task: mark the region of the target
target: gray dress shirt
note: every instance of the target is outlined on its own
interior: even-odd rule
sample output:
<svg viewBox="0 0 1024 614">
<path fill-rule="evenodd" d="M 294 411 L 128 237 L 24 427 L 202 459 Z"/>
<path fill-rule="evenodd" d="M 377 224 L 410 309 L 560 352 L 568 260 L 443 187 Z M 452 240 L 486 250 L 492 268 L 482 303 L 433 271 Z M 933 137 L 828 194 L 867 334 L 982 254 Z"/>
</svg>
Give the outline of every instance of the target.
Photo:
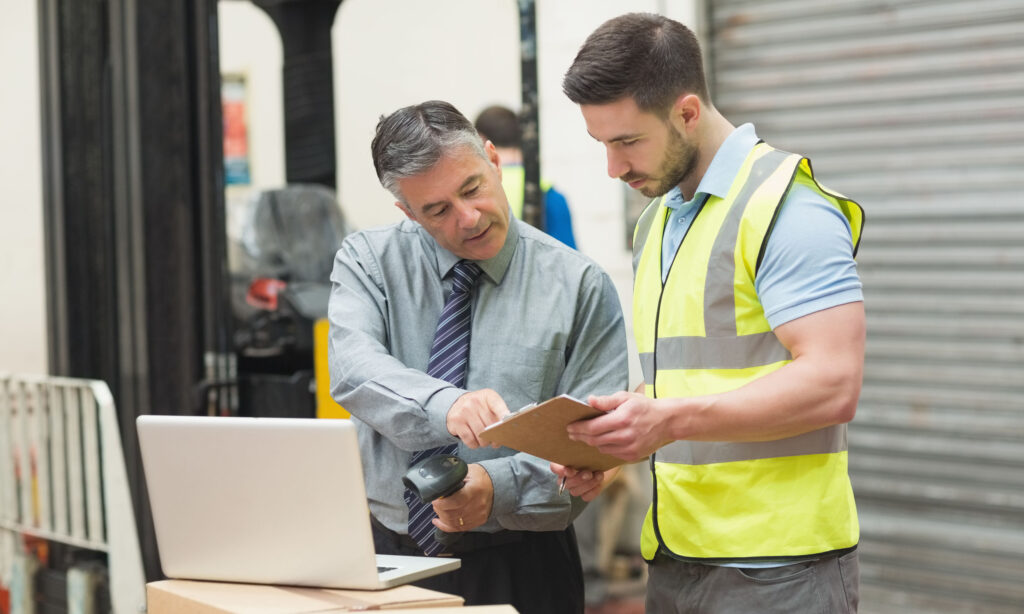
<svg viewBox="0 0 1024 614">
<path fill-rule="evenodd" d="M 399 533 L 407 533 L 407 512 L 401 479 L 408 468 L 411 452 L 458 441 L 446 429 L 447 410 L 465 391 L 492 388 L 502 396 L 511 411 L 565 393 L 584 399 L 590 394 L 606 394 L 625 389 L 628 376 L 626 339 L 619 300 L 609 277 L 590 259 L 512 217 L 505 245 L 493 259 L 477 262 L 483 271 L 474 290 L 470 354 L 466 390 L 425 374 L 438 318 L 452 283 L 447 275 L 459 258 L 439 246 L 428 233 L 413 221 L 362 231 L 347 237 L 337 254 L 331 279 L 329 362 L 332 396 L 352 414 L 357 427 L 371 512 L 382 524 Z M 581 500 L 557 492 L 557 479 L 544 460 L 508 449 L 485 447 L 472 450 L 460 444 L 458 454 L 469 463 L 479 463 L 488 473 L 495 487 L 491 518 L 475 531 L 522 530 L 545 531 L 565 529 L 585 506 Z"/>
</svg>

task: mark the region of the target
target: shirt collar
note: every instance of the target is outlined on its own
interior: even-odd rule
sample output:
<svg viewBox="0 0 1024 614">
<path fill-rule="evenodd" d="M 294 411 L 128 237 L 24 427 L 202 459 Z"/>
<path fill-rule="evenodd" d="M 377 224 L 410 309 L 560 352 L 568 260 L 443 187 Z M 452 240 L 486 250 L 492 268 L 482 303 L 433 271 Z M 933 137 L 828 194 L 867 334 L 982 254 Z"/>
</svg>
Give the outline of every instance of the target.
<svg viewBox="0 0 1024 614">
<path fill-rule="evenodd" d="M 523 223 L 509 213 L 509 224 L 506 239 L 500 251 L 492 258 L 480 261 L 475 261 L 484 273 L 496 284 L 500 284 L 509 267 L 513 254 L 518 243 L 520 234 L 518 224 Z M 427 236 L 434 248 L 440 277 L 445 278 L 461 258 L 437 244 L 428 234 Z"/>
<path fill-rule="evenodd" d="M 759 141 L 753 124 L 745 123 L 735 129 L 723 142 L 713 158 L 699 184 L 696 193 L 690 202 L 696 201 L 698 195 L 705 194 L 722 198 L 726 196 L 735 178 L 750 152 Z M 667 207 L 676 209 L 685 203 L 680 190 L 677 186 L 667 194 L 665 203 Z"/>
</svg>

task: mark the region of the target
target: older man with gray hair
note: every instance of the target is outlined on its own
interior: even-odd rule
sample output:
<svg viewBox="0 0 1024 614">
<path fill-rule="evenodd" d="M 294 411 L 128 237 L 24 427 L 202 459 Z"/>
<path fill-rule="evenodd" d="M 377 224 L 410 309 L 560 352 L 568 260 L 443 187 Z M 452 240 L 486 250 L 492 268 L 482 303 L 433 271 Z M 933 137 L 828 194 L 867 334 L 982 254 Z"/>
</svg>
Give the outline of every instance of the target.
<svg viewBox="0 0 1024 614">
<path fill-rule="evenodd" d="M 500 160 L 492 144 L 482 142 L 471 123 L 448 102 L 432 101 L 399 109 L 379 122 L 371 148 L 377 176 L 408 220 L 351 234 L 337 254 L 332 279 L 329 356 L 332 396 L 352 414 L 358 428 L 377 552 L 461 557 L 461 570 L 419 582 L 423 586 L 463 596 L 468 604 L 510 603 L 523 613 L 583 612 L 582 571 L 571 523 L 585 506 L 582 498 L 561 493 L 546 461 L 489 444 L 480 431 L 514 409 L 561 394 L 575 395 L 622 390 L 627 385 L 626 341 L 618 297 L 608 276 L 590 259 L 512 217 L 501 184 Z M 456 453 L 470 465 L 463 489 L 426 507 L 404 490 L 401 477 L 416 460 L 437 453 Z M 459 537 L 452 543 L 439 543 L 431 537 L 435 527 Z"/>
</svg>

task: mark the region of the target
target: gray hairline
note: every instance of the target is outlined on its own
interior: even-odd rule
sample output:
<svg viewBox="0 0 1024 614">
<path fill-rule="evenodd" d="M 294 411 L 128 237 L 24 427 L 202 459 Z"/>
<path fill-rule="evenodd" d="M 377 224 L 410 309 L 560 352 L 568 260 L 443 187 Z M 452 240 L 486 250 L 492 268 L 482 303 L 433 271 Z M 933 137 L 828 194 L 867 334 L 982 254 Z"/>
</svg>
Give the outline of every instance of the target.
<svg viewBox="0 0 1024 614">
<path fill-rule="evenodd" d="M 445 156 L 458 149 L 468 147 L 472 153 L 486 160 L 487 156 L 483 141 L 475 131 L 457 130 L 437 136 L 428 150 L 410 154 L 403 164 L 382 174 L 380 181 L 383 187 L 389 191 L 404 207 L 409 207 L 399 189 L 398 182 L 403 179 L 419 175 L 429 171 Z"/>
</svg>

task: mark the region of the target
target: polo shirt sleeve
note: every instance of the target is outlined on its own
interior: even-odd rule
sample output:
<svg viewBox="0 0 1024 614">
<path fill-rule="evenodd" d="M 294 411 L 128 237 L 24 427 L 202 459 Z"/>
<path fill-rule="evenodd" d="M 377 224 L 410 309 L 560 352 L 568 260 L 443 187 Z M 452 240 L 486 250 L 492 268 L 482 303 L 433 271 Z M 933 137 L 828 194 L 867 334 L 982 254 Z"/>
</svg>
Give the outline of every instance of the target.
<svg viewBox="0 0 1024 614">
<path fill-rule="evenodd" d="M 765 254 L 755 280 L 755 286 L 766 317 L 772 329 L 805 315 L 844 304 L 863 300 L 862 285 L 857 272 L 849 223 L 840 211 L 809 186 L 796 182 L 783 204 L 765 250 Z"/>
</svg>

